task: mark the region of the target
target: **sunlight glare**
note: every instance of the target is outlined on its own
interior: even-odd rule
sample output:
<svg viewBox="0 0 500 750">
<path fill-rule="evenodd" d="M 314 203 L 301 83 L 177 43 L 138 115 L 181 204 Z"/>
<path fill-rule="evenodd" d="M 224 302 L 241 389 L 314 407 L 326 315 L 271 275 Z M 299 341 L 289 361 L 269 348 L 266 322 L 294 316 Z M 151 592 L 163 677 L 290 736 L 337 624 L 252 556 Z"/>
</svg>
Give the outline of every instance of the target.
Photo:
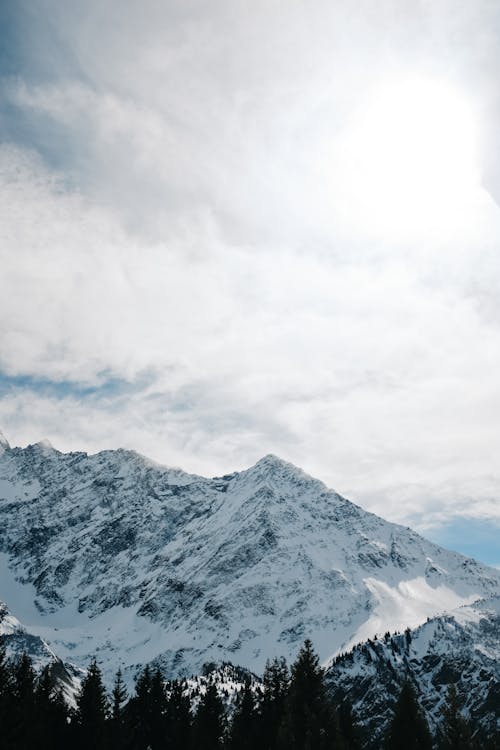
<svg viewBox="0 0 500 750">
<path fill-rule="evenodd" d="M 355 120 L 342 140 L 340 159 L 344 198 L 355 218 L 384 231 L 398 235 L 407 231 L 436 235 L 454 220 L 479 183 L 478 166 L 478 129 L 473 108 L 466 98 L 445 82 L 420 79 L 400 81 L 386 85 L 377 90 L 359 110 Z"/>
</svg>

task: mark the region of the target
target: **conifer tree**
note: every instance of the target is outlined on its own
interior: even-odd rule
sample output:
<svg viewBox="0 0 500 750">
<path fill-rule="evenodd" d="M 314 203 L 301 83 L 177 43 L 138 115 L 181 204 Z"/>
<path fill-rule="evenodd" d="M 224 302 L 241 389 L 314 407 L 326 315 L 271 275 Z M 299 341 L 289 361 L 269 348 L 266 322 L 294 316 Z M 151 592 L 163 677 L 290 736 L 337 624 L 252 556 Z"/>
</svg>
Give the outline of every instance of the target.
<svg viewBox="0 0 500 750">
<path fill-rule="evenodd" d="M 166 707 L 166 727 L 167 745 L 170 750 L 185 750 L 190 746 L 191 736 L 191 727 L 192 719 L 190 709 L 190 701 L 187 695 L 185 695 L 183 687 L 179 681 L 176 680 L 170 683 Z"/>
<path fill-rule="evenodd" d="M 284 720 L 290 679 L 288 667 L 285 658 L 275 659 L 271 662 L 267 661 L 263 677 L 264 692 L 260 709 L 260 723 L 259 738 L 264 750 L 273 750 L 277 749 L 280 729 Z"/>
<path fill-rule="evenodd" d="M 31 659 L 24 653 L 13 662 L 13 673 L 11 710 L 12 736 L 16 750 L 29 750 L 35 741 L 36 721 L 35 692 L 36 676 Z"/>
<path fill-rule="evenodd" d="M 163 677 L 159 668 L 153 673 L 148 664 L 137 678 L 136 683 L 135 694 L 127 706 L 127 725 L 130 736 L 129 746 L 135 750 L 156 750 L 164 747 L 166 732 L 166 697 Z"/>
<path fill-rule="evenodd" d="M 68 708 L 60 691 L 55 688 L 50 668 L 46 666 L 38 679 L 35 696 L 37 717 L 36 724 L 37 750 L 65 750 L 69 742 L 67 721 L 68 717 Z"/>
<path fill-rule="evenodd" d="M 151 750 L 159 750 L 164 746 L 166 730 L 166 697 L 163 676 L 159 668 L 154 671 L 151 681 L 150 695 L 151 713 L 151 731 L 150 742 Z"/>
<path fill-rule="evenodd" d="M 341 736 L 346 750 L 360 750 L 361 746 L 361 741 L 359 735 L 359 731 L 354 720 L 351 706 L 348 701 L 344 701 L 341 705 L 338 714 L 339 723 Z"/>
<path fill-rule="evenodd" d="M 110 744 L 113 749 L 119 750 L 123 747 L 124 741 L 124 708 L 128 695 L 123 679 L 121 668 L 116 673 L 111 697 L 112 701 L 110 725 Z"/>
<path fill-rule="evenodd" d="M 90 663 L 87 673 L 82 681 L 81 688 L 77 698 L 77 704 L 75 716 L 79 743 L 81 747 L 86 749 L 91 747 L 97 750 L 105 747 L 105 726 L 108 710 L 108 702 L 100 671 L 95 658 Z"/>
<path fill-rule="evenodd" d="M 314 651 L 311 641 L 306 639 L 291 670 L 291 678 L 288 696 L 286 720 L 283 729 L 282 744 L 295 750 L 324 750 L 331 748 L 340 748 L 341 744 L 336 713 L 327 695 L 324 680 L 324 673 L 319 663 L 319 658 Z"/>
<path fill-rule="evenodd" d="M 0 641 L 0 730 L 5 747 L 9 748 L 11 743 L 13 727 L 12 724 L 12 713 L 11 709 L 13 700 L 13 681 L 11 667 L 7 658 L 4 644 Z"/>
<path fill-rule="evenodd" d="M 115 678 L 112 693 L 112 702 L 111 715 L 112 719 L 118 722 L 122 717 L 124 705 L 127 699 L 127 691 L 123 679 L 121 668 L 119 668 L 115 676 Z"/>
<path fill-rule="evenodd" d="M 6 655 L 6 651 L 4 643 L 0 640 L 0 699 L 6 695 L 10 691 L 11 687 L 11 673 Z"/>
<path fill-rule="evenodd" d="M 152 727 L 152 713 L 151 698 L 152 676 L 150 666 L 146 665 L 142 672 L 136 677 L 135 694 L 129 702 L 126 709 L 126 718 L 127 730 L 129 737 L 129 743 L 132 750 L 146 750 L 150 742 Z"/>
<path fill-rule="evenodd" d="M 146 666 L 136 679 L 135 696 L 137 700 L 146 704 L 149 702 L 149 697 L 151 692 L 152 676 L 150 667 L 147 664 Z"/>
<path fill-rule="evenodd" d="M 256 747 L 257 741 L 257 708 L 254 693 L 251 686 L 251 682 L 248 679 L 238 697 L 238 701 L 234 711 L 231 726 L 230 739 L 229 746 L 234 750 L 252 750 Z"/>
<path fill-rule="evenodd" d="M 450 685 L 448 689 L 446 703 L 443 712 L 443 722 L 441 727 L 439 745 L 440 750 L 472 750 L 473 745 L 471 728 L 460 712 L 460 705 L 457 691 L 455 685 Z"/>
<path fill-rule="evenodd" d="M 207 687 L 205 693 L 201 698 L 195 718 L 194 725 L 194 742 L 196 750 L 220 750 L 223 742 L 225 726 L 225 717 L 224 706 L 214 683 L 210 682 Z"/>
<path fill-rule="evenodd" d="M 386 746 L 387 750 L 432 750 L 432 739 L 426 722 L 419 708 L 414 690 L 410 682 L 406 681 L 403 685 L 395 709 L 394 715 L 389 728 Z"/>
</svg>

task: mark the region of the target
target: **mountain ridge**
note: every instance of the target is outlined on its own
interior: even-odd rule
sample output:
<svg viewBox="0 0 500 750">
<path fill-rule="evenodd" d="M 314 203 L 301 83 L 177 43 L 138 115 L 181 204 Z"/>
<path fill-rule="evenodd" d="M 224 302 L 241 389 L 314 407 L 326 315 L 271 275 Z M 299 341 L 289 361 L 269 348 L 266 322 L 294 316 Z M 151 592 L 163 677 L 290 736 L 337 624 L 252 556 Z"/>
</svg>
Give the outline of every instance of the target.
<svg viewBox="0 0 500 750">
<path fill-rule="evenodd" d="M 326 671 L 326 682 L 334 700 L 340 702 L 347 700 L 353 708 L 362 726 L 366 750 L 379 748 L 386 733 L 402 684 L 408 680 L 412 683 L 418 696 L 419 704 L 431 729 L 435 731 L 442 721 L 442 713 L 449 685 L 454 684 L 463 714 L 486 735 L 493 736 L 498 730 L 500 722 L 500 596 L 494 596 L 458 608 L 429 619 L 417 628 L 398 634 L 381 633 L 376 637 L 354 647 L 351 652 L 338 656 Z"/>
<path fill-rule="evenodd" d="M 266 658 L 282 654 L 291 659 L 306 636 L 312 638 L 323 660 L 378 631 L 421 623 L 427 616 L 500 591 L 500 572 L 433 544 L 414 532 L 370 514 L 294 466 L 270 453 L 243 471 L 209 479 L 159 465 L 135 452 L 121 449 L 89 455 L 83 452 L 62 453 L 41 443 L 23 448 L 6 448 L 0 456 L 0 548 L 5 566 L 0 583 L 0 595 L 16 614 L 16 604 L 24 597 L 23 621 L 46 639 L 60 656 L 84 667 L 96 650 L 111 670 L 119 660 L 131 674 L 139 664 L 156 659 L 169 677 L 200 672 L 205 662 L 227 660 L 259 673 Z"/>
</svg>

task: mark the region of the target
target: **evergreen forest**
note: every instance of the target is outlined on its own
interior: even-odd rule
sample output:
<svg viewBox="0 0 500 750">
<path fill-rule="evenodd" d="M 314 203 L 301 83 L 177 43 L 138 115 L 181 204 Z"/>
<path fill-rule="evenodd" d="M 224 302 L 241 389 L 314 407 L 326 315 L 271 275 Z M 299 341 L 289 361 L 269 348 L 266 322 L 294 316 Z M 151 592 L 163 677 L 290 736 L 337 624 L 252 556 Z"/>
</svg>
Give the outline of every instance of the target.
<svg viewBox="0 0 500 750">
<path fill-rule="evenodd" d="M 0 749 L 6 750 L 205 750 L 361 750 L 367 742 L 362 730 L 363 716 L 356 716 L 348 702 L 335 706 L 329 697 L 319 659 L 310 641 L 306 640 L 294 663 L 289 667 L 283 658 L 267 663 L 261 687 L 247 681 L 238 693 L 232 710 L 228 711 L 228 702 L 212 680 L 196 694 L 187 692 L 185 681 L 165 681 L 161 671 L 146 666 L 136 679 L 134 694 L 128 695 L 121 672 L 117 672 L 111 694 L 107 694 L 97 660 L 92 660 L 83 679 L 73 707 L 69 707 L 48 667 L 38 675 L 26 653 L 10 660 L 0 644 Z M 409 681 L 402 685 L 387 731 L 378 744 L 381 750 L 500 750 L 500 736 L 485 737 L 462 716 L 456 689 L 450 684 L 438 734 L 433 737 L 418 704 L 416 690 Z"/>
</svg>

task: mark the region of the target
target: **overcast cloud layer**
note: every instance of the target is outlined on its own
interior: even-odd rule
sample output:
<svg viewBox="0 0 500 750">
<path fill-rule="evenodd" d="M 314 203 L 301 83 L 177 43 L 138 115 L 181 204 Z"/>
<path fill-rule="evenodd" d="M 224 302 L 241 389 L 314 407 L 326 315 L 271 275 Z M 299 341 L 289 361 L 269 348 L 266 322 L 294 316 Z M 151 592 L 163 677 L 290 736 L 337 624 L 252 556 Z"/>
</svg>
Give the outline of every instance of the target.
<svg viewBox="0 0 500 750">
<path fill-rule="evenodd" d="M 61 450 L 131 447 L 161 462 L 210 475 L 245 467 L 270 451 L 292 461 L 366 507 L 392 519 L 424 527 L 466 516 L 500 521 L 498 456 L 500 445 L 500 257 L 500 171 L 494 135 L 500 126 L 496 88 L 500 59 L 500 7 L 488 2 L 240 2 L 78 2 L 13 0 L 4 6 L 0 170 L 0 426 L 12 443 L 23 444 L 47 437 Z M 362 122 L 365 103 L 386 80 L 411 80 L 416 76 L 448 83 L 470 100 L 480 126 L 479 181 L 465 195 L 436 194 L 425 210 L 439 217 L 429 226 L 421 217 L 427 193 L 381 200 L 377 185 L 355 177 L 349 137 Z"/>
</svg>

